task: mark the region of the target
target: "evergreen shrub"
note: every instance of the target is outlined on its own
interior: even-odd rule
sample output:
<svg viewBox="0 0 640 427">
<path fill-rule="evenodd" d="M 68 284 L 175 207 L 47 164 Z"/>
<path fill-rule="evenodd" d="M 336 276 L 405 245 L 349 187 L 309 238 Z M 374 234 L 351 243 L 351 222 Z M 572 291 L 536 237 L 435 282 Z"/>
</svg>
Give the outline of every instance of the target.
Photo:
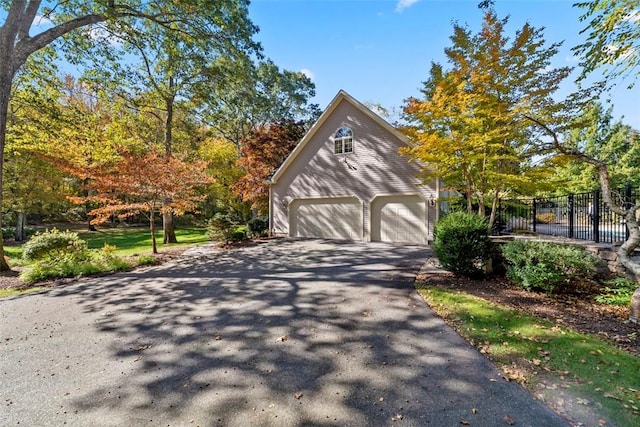
<svg viewBox="0 0 640 427">
<path fill-rule="evenodd" d="M 491 256 L 492 243 L 490 239 L 490 233 L 487 221 L 475 214 L 470 214 L 466 212 L 454 212 L 444 217 L 436 224 L 434 232 L 434 251 L 444 269 L 459 275 L 474 278 L 484 275 L 486 264 Z"/>
<path fill-rule="evenodd" d="M 60 231 L 55 228 L 41 233 L 37 233 L 28 241 L 23 246 L 23 258 L 27 261 L 32 261 L 52 257 L 72 257 L 76 258 L 85 256 L 88 247 L 87 242 L 81 239 L 76 232 L 67 231 Z"/>
<path fill-rule="evenodd" d="M 251 219 L 247 222 L 248 231 L 251 237 L 264 237 L 268 234 L 269 220 L 267 216 L 258 216 Z"/>
</svg>

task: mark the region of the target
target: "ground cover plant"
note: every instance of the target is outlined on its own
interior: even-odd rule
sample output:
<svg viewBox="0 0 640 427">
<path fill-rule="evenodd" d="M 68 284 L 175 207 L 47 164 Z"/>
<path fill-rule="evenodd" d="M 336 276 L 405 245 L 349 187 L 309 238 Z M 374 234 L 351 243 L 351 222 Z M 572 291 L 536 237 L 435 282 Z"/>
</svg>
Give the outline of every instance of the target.
<svg viewBox="0 0 640 427">
<path fill-rule="evenodd" d="M 467 340 L 500 367 L 508 378 L 519 382 L 561 414 L 582 425 L 637 425 L 640 418 L 640 349 L 637 329 L 621 320 L 627 317 L 626 308 L 603 306 L 591 299 L 567 297 L 567 301 L 542 293 L 529 292 L 504 280 L 469 280 L 446 273 L 421 276 L 416 286 L 429 305 Z"/>
<path fill-rule="evenodd" d="M 529 290 L 539 290 L 550 293 L 557 292 L 580 281 L 595 279 L 597 258 L 578 247 L 547 242 L 526 240 L 517 240 L 503 244 L 501 250 L 507 264 L 507 276 L 517 284 Z"/>
<path fill-rule="evenodd" d="M 208 241 L 206 229 L 193 227 L 176 230 L 180 243 L 164 245 L 162 253 L 151 256 L 150 244 L 151 238 L 146 227 L 134 227 L 130 228 L 101 229 L 97 231 L 69 231 L 47 230 L 40 233 L 23 245 L 8 245 L 5 253 L 11 266 L 18 270 L 5 273 L 0 277 L 0 298 L 32 291 L 36 289 L 32 284 L 47 280 L 60 278 L 84 276 L 101 273 L 127 270 L 137 266 L 153 265 L 173 256 L 187 248 Z"/>
</svg>

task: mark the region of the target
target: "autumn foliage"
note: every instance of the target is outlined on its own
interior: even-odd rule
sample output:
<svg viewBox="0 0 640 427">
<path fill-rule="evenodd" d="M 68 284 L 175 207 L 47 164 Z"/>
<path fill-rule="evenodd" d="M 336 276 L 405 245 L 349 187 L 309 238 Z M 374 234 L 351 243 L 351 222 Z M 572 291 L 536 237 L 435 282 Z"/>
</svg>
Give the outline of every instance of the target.
<svg viewBox="0 0 640 427">
<path fill-rule="evenodd" d="M 290 120 L 282 120 L 277 122 L 257 127 L 242 140 L 241 151 L 241 156 L 237 163 L 245 170 L 246 174 L 233 185 L 233 191 L 245 201 L 250 201 L 253 208 L 265 213 L 268 209 L 268 187 L 266 183 L 267 179 L 286 158 L 304 135 L 305 131 L 303 123 Z"/>
<path fill-rule="evenodd" d="M 123 218 L 144 213 L 149 214 L 150 226 L 153 239 L 153 252 L 157 252 L 155 240 L 155 229 L 154 222 L 156 213 L 170 212 L 177 215 L 196 210 L 198 203 L 205 197 L 197 192 L 197 187 L 212 182 L 206 173 L 206 163 L 201 161 L 188 162 L 172 156 L 165 156 L 154 149 L 141 154 L 120 150 L 119 159 L 93 168 L 67 168 L 67 171 L 84 180 L 89 196 L 70 198 L 77 203 L 92 202 L 100 206 L 88 213 L 93 217 L 92 223 L 97 224 L 105 222 L 114 216 Z"/>
</svg>

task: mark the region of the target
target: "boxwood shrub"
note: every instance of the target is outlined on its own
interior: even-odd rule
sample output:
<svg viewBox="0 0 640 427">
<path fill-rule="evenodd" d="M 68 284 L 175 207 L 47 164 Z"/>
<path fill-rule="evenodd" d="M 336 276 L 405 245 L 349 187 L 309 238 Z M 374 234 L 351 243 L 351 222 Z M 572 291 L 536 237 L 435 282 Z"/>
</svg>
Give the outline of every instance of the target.
<svg viewBox="0 0 640 427">
<path fill-rule="evenodd" d="M 492 243 L 489 236 L 490 234 L 487 221 L 476 214 L 471 214 L 464 212 L 454 212 L 444 217 L 436 224 L 434 232 L 434 251 L 442 266 L 455 274 L 473 278 L 483 276 L 484 268 L 491 256 Z"/>
</svg>

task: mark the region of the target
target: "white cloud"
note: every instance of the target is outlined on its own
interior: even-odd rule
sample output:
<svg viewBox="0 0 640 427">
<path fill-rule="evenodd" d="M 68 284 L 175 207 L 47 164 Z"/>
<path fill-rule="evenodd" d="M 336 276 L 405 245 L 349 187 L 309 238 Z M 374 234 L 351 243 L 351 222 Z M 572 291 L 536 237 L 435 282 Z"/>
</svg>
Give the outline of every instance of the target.
<svg viewBox="0 0 640 427">
<path fill-rule="evenodd" d="M 415 4 L 416 3 L 420 1 L 421 0 L 398 0 L 395 11 L 399 13 Z"/>
<path fill-rule="evenodd" d="M 313 81 L 315 77 L 314 73 L 311 70 L 304 68 L 299 71 L 306 76 L 311 80 Z"/>
</svg>

